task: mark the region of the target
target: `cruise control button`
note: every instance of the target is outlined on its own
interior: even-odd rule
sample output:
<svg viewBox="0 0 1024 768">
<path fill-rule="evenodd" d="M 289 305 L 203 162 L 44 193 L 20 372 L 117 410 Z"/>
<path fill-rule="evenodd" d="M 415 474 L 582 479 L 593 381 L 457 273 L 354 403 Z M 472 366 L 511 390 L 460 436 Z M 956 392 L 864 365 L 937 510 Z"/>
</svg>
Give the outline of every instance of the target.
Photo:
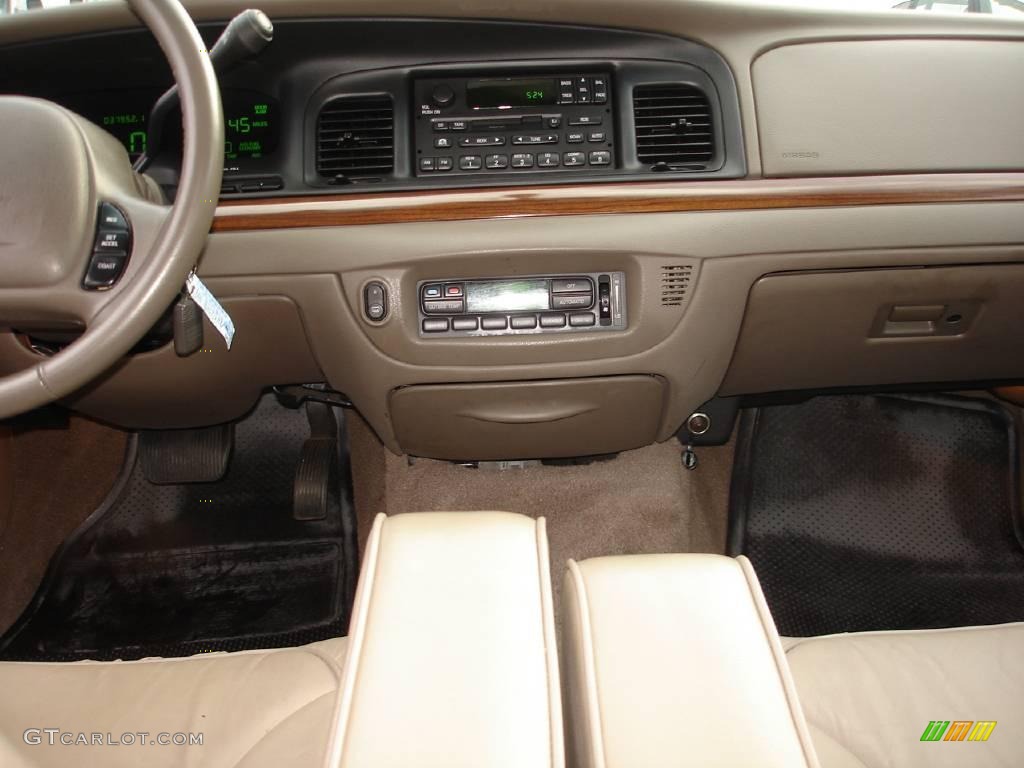
<svg viewBox="0 0 1024 768">
<path fill-rule="evenodd" d="M 481 326 L 482 330 L 505 330 L 508 326 L 508 321 L 506 317 L 502 316 L 493 316 L 489 317 L 483 317 L 481 320 Z"/>
<path fill-rule="evenodd" d="M 108 232 L 100 230 L 97 235 L 94 247 L 94 251 L 97 253 L 128 255 L 129 236 L 128 232 Z"/>
<path fill-rule="evenodd" d="M 541 328 L 561 328 L 566 326 L 566 316 L 561 313 L 548 313 L 540 315 L 540 324 Z"/>
<path fill-rule="evenodd" d="M 593 292 L 591 280 L 584 278 L 561 278 L 551 280 L 551 291 L 556 294 L 561 293 Z"/>
<path fill-rule="evenodd" d="M 101 204 L 99 218 L 99 228 L 104 231 L 118 231 L 127 232 L 129 229 L 127 220 L 120 210 L 110 203 L 106 202 Z"/>
<path fill-rule="evenodd" d="M 449 322 L 447 318 L 427 318 L 422 321 L 422 328 L 424 332 L 429 333 L 446 332 L 449 328 Z"/>
<path fill-rule="evenodd" d="M 457 331 L 473 331 L 478 330 L 478 319 L 474 317 L 458 317 L 452 319 L 452 330 Z"/>
<path fill-rule="evenodd" d="M 463 300 L 450 300 L 444 299 L 442 300 L 428 300 L 424 301 L 424 312 L 427 314 L 460 314 L 465 312 Z"/>
<path fill-rule="evenodd" d="M 546 152 L 537 154 L 537 163 L 538 167 L 555 167 L 559 165 L 560 161 L 560 155 L 556 152 Z"/>
<path fill-rule="evenodd" d="M 92 289 L 108 287 L 114 284 L 122 274 L 127 260 L 126 256 L 122 254 L 112 254 L 98 253 L 93 255 L 86 274 L 83 280 L 83 286 Z"/>
<path fill-rule="evenodd" d="M 459 158 L 459 168 L 462 170 L 479 170 L 482 166 L 482 160 L 480 156 L 476 155 L 464 155 Z"/>
<path fill-rule="evenodd" d="M 593 151 L 589 153 L 589 161 L 591 165 L 609 165 L 611 161 L 611 153 L 608 151 Z"/>
<path fill-rule="evenodd" d="M 511 317 L 511 328 L 516 330 L 533 329 L 537 328 L 537 317 L 534 315 L 519 315 Z"/>
<path fill-rule="evenodd" d="M 555 294 L 551 296 L 552 309 L 580 309 L 589 308 L 593 302 L 593 296 L 591 292 L 584 294 Z"/>
<path fill-rule="evenodd" d="M 586 154 L 583 152 L 568 152 L 563 154 L 562 161 L 564 166 L 569 167 L 581 166 L 586 164 Z"/>
<path fill-rule="evenodd" d="M 569 319 L 569 323 L 571 327 L 589 327 L 595 325 L 595 315 L 591 312 L 580 312 L 570 314 Z"/>
<path fill-rule="evenodd" d="M 511 168 L 529 168 L 534 166 L 534 155 L 530 153 L 517 153 L 512 155 L 511 162 Z"/>
<path fill-rule="evenodd" d="M 486 155 L 485 162 L 486 168 L 491 169 L 503 169 L 508 167 L 509 163 L 509 155 L 501 154 Z"/>
</svg>

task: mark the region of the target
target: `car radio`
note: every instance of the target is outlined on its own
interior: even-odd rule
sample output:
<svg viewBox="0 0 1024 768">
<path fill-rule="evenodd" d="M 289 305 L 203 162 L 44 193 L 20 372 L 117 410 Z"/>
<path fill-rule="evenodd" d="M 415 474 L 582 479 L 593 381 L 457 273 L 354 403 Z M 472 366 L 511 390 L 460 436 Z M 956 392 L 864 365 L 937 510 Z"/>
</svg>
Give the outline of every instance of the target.
<svg viewBox="0 0 1024 768">
<path fill-rule="evenodd" d="M 418 79 L 413 83 L 417 118 L 415 126 L 416 174 L 422 176 L 571 171 L 608 171 L 615 166 L 611 87 L 608 73 L 560 74 L 513 77 Z"/>
<path fill-rule="evenodd" d="M 497 279 L 456 279 L 424 281 L 418 284 L 420 336 L 533 334 L 550 332 L 559 333 L 586 331 L 621 331 L 627 328 L 625 278 L 622 272 Z"/>
</svg>

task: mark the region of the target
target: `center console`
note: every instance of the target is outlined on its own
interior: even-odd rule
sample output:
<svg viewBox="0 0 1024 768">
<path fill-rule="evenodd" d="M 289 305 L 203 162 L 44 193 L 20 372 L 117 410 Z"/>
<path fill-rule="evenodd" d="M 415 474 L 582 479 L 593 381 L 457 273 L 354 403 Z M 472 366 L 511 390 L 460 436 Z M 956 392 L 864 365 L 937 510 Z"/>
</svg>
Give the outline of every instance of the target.
<svg viewBox="0 0 1024 768">
<path fill-rule="evenodd" d="M 627 328 L 625 277 L 623 272 L 594 273 L 498 279 L 457 279 L 421 281 L 416 288 L 419 301 L 419 331 L 421 336 L 462 336 L 558 333 L 585 331 L 621 331 Z"/>
<path fill-rule="evenodd" d="M 606 170 L 615 164 L 611 80 L 608 72 L 566 72 L 514 77 L 455 77 L 419 79 L 414 82 L 414 102 L 417 114 L 414 128 L 418 175 L 513 174 L 517 172 Z"/>
</svg>

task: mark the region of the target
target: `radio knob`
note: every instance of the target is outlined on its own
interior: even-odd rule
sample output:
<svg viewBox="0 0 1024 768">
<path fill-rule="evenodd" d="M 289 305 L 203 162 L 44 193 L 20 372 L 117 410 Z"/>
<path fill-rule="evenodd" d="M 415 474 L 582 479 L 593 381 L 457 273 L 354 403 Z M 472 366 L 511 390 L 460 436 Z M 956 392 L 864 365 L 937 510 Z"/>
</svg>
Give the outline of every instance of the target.
<svg viewBox="0 0 1024 768">
<path fill-rule="evenodd" d="M 449 105 L 454 101 L 455 93 L 453 89 L 447 85 L 442 84 L 435 86 L 432 92 L 432 99 L 435 105 L 443 107 Z"/>
</svg>

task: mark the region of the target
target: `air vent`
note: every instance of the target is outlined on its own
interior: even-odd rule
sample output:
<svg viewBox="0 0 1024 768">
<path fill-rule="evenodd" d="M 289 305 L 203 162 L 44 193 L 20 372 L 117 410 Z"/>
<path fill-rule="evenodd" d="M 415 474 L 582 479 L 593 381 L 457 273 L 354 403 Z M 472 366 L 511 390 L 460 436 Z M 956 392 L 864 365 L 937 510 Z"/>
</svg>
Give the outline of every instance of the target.
<svg viewBox="0 0 1024 768">
<path fill-rule="evenodd" d="M 652 170 L 705 170 L 714 156 L 714 138 L 710 103 L 705 93 L 696 87 L 684 84 L 656 84 L 635 87 L 633 94 L 637 155 L 641 163 L 653 166 Z"/>
<path fill-rule="evenodd" d="M 692 265 L 680 265 L 663 265 L 661 280 L 661 304 L 666 307 L 681 306 L 686 296 L 690 283 L 692 271 Z"/>
<path fill-rule="evenodd" d="M 387 95 L 342 97 L 331 100 L 322 109 L 317 120 L 317 173 L 332 179 L 386 175 L 392 173 L 394 166 L 394 131 L 392 98 Z"/>
</svg>

